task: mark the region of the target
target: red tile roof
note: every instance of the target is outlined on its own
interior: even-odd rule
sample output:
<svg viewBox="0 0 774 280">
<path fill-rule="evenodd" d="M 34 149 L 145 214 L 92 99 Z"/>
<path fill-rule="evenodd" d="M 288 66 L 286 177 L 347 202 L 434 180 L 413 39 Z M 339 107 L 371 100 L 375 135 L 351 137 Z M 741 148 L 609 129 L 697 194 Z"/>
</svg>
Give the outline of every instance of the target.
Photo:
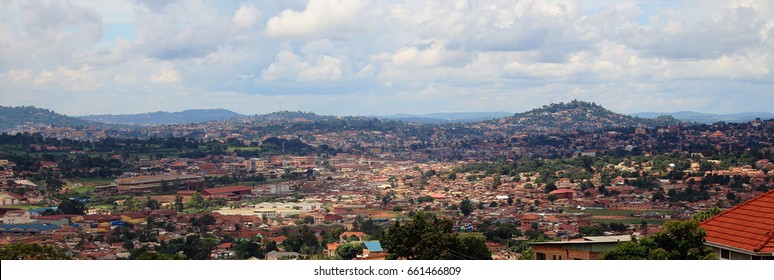
<svg viewBox="0 0 774 280">
<path fill-rule="evenodd" d="M 774 252 L 774 190 L 772 190 L 724 212 L 701 223 L 701 227 L 707 232 L 706 241 L 709 242 L 754 252 L 761 252 L 765 253 Z"/>
<path fill-rule="evenodd" d="M 247 186 L 242 185 L 238 185 L 236 186 L 231 186 L 215 188 L 206 189 L 202 191 L 204 194 L 213 195 L 228 195 L 235 192 L 250 192 L 251 188 Z"/>
</svg>

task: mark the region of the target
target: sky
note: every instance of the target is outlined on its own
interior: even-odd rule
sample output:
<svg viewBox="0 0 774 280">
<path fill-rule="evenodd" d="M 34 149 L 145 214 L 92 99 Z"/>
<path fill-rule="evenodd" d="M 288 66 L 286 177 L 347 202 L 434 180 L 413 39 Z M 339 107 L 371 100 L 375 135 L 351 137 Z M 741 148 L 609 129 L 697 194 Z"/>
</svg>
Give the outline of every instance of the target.
<svg viewBox="0 0 774 280">
<path fill-rule="evenodd" d="M 336 115 L 382 115 L 399 113 L 470 112 L 495 111 L 522 112 L 554 102 L 591 101 L 620 113 L 694 111 L 709 113 L 772 111 L 774 103 L 774 1 L 603 1 L 318 1 L 78 0 L 0 1 L 0 106 L 37 106 L 70 115 L 118 114 L 222 107 L 242 114 L 263 114 L 286 109 Z"/>
</svg>

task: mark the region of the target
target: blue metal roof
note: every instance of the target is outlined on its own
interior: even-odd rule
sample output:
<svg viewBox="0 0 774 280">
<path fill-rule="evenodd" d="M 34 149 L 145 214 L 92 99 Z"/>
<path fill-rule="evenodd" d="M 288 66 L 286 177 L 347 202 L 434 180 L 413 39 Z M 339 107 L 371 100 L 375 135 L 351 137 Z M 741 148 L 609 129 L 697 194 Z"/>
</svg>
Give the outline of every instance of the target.
<svg viewBox="0 0 774 280">
<path fill-rule="evenodd" d="M 381 245 L 379 241 L 365 241 L 364 244 L 369 251 L 372 252 L 383 252 L 384 250 Z"/>
<path fill-rule="evenodd" d="M 52 224 L 0 224 L 0 231 L 27 232 L 37 232 L 42 231 L 53 230 L 61 228 L 60 226 Z"/>
<path fill-rule="evenodd" d="M 45 210 L 57 211 L 58 209 L 58 207 L 56 206 L 51 206 L 53 207 L 49 207 L 37 208 L 28 210 L 28 212 L 35 213 L 41 213 L 47 211 Z"/>
</svg>

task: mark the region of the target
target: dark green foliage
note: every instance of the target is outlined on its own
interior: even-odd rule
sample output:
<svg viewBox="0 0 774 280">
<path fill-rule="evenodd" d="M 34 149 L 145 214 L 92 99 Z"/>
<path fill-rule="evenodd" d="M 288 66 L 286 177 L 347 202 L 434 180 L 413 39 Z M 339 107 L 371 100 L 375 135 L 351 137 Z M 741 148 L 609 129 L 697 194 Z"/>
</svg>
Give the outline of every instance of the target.
<svg viewBox="0 0 774 280">
<path fill-rule="evenodd" d="M 5 260 L 68 260 L 72 258 L 62 249 L 54 246 L 35 244 L 37 243 L 29 244 L 16 243 L 18 244 L 9 244 L 0 246 L 0 259 Z"/>
<path fill-rule="evenodd" d="M 514 224 L 508 223 L 499 223 L 491 230 L 487 228 L 483 229 L 483 233 L 487 241 L 498 242 L 505 242 L 513 237 L 522 235 L 522 233 Z"/>
<path fill-rule="evenodd" d="M 457 233 L 452 231 L 452 220 L 431 217 L 423 212 L 418 212 L 413 216 L 411 221 L 404 224 L 397 222 L 388 229 L 382 241 L 382 245 L 389 254 L 388 258 L 393 259 L 426 260 L 482 259 L 491 259 L 491 254 L 487 248 L 483 239 L 474 236 L 460 237 Z"/>
<path fill-rule="evenodd" d="M 288 252 L 296 252 L 304 254 L 313 254 L 321 252 L 322 248 L 317 239 L 314 233 L 306 226 L 303 226 L 299 228 L 298 232 L 295 232 L 288 235 L 286 239 L 282 244 Z"/>
<path fill-rule="evenodd" d="M 704 245 L 706 232 L 698 226 L 698 222 L 694 220 L 682 221 L 671 221 L 666 223 L 663 231 L 657 233 L 652 236 L 619 244 L 616 248 L 605 253 L 601 257 L 602 259 L 625 260 L 690 260 L 713 259 L 716 257 L 711 249 Z"/>
<path fill-rule="evenodd" d="M 218 239 L 211 237 L 201 237 L 198 235 L 189 235 L 189 237 L 173 239 L 167 242 L 162 242 L 160 246 L 155 250 L 159 253 L 169 255 L 175 255 L 181 252 L 185 255 L 187 259 L 194 259 L 203 260 L 210 259 L 210 252 L 218 245 Z"/>
<path fill-rule="evenodd" d="M 141 253 L 134 259 L 139 260 L 185 260 L 186 258 L 185 256 L 178 254 L 171 255 L 159 253 L 154 251 L 146 251 Z"/>
<path fill-rule="evenodd" d="M 468 216 L 472 212 L 473 208 L 472 202 L 468 199 L 467 198 L 463 200 L 462 200 L 460 204 L 459 209 L 463 215 Z"/>
<path fill-rule="evenodd" d="M 85 205 L 83 203 L 76 199 L 64 199 L 58 206 L 58 210 L 62 212 L 64 214 L 70 214 L 81 215 L 85 213 L 86 209 Z"/>
<path fill-rule="evenodd" d="M 336 253 L 341 259 L 346 260 L 350 260 L 356 257 L 356 255 L 363 253 L 363 244 L 356 242 L 350 242 L 341 245 L 336 249 Z"/>
<path fill-rule="evenodd" d="M 234 243 L 232 249 L 235 253 L 236 259 L 248 259 L 254 257 L 262 260 L 265 256 L 264 252 L 259 242 L 252 240 L 240 240 L 235 242 Z"/>
</svg>

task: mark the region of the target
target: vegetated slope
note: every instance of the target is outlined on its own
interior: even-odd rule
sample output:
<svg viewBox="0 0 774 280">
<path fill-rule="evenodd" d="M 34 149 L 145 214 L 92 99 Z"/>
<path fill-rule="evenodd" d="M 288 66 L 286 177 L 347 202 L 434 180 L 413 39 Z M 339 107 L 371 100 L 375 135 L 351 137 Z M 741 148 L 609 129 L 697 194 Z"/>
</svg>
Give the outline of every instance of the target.
<svg viewBox="0 0 774 280">
<path fill-rule="evenodd" d="M 172 124 L 198 123 L 212 121 L 217 121 L 243 117 L 245 116 L 229 110 L 223 109 L 193 109 L 180 112 L 156 112 L 139 114 L 101 115 L 92 115 L 80 117 L 84 119 L 98 122 L 122 124 L 145 125 Z"/>
<path fill-rule="evenodd" d="M 522 113 L 518 113 L 508 117 L 499 120 L 498 124 L 508 125 L 519 130 L 528 130 L 549 131 L 553 130 L 568 131 L 576 130 L 589 131 L 607 128 L 641 126 L 653 127 L 657 126 L 680 123 L 681 122 L 669 116 L 662 116 L 652 119 L 642 118 L 621 114 L 615 113 L 595 103 L 574 100 L 567 103 L 555 103 L 538 108 Z"/>
<path fill-rule="evenodd" d="M 99 126 L 103 124 L 64 115 L 45 109 L 38 108 L 31 106 L 22 106 L 12 107 L 0 106 L 0 132 L 8 132 L 25 130 L 32 127 L 53 126 Z"/>
</svg>

